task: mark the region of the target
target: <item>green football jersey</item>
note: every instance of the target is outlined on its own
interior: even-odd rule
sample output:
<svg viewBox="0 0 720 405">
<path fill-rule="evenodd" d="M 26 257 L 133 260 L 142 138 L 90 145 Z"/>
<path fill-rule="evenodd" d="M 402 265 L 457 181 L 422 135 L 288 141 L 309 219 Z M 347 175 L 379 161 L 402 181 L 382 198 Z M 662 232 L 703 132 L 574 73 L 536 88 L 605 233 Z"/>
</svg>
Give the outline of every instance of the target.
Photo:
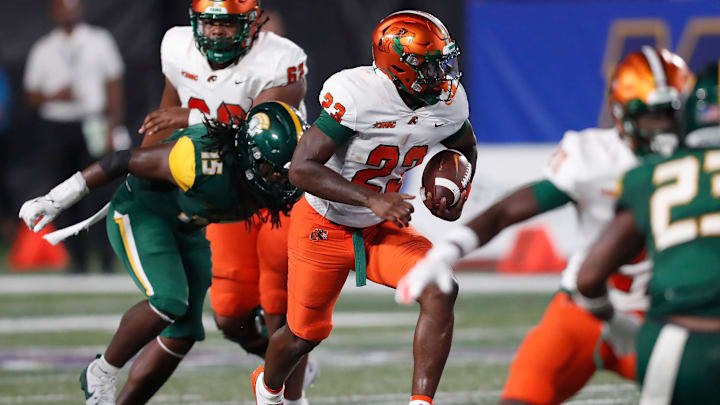
<svg viewBox="0 0 720 405">
<path fill-rule="evenodd" d="M 668 158 L 649 158 L 640 166 L 627 173 L 623 180 L 618 204 L 618 208 L 632 210 L 637 229 L 646 235 L 646 248 L 654 263 L 652 279 L 649 286 L 651 305 L 648 316 L 662 316 L 670 314 L 681 314 L 720 317 L 720 149 L 680 150 Z"/>
<path fill-rule="evenodd" d="M 201 123 L 181 130 L 176 131 L 164 142 L 176 142 L 170 154 L 169 165 L 177 186 L 164 181 L 149 180 L 130 175 L 114 198 L 131 199 L 136 203 L 141 203 L 154 213 L 179 225 L 191 228 L 201 227 L 213 222 L 236 221 L 246 220 L 258 211 L 250 195 L 240 195 L 235 178 L 234 160 L 230 154 L 221 154 L 216 139 L 207 136 L 206 128 Z"/>
</svg>

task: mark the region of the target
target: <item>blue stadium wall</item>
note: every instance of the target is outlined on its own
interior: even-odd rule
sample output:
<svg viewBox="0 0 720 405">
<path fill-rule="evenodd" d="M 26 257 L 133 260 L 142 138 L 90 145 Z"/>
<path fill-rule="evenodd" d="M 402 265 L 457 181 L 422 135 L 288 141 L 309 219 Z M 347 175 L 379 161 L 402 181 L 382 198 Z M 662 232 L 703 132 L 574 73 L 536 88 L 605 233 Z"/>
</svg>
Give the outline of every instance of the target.
<svg viewBox="0 0 720 405">
<path fill-rule="evenodd" d="M 465 38 L 460 45 L 464 54 L 463 81 L 469 96 L 473 126 L 480 143 L 557 142 L 565 130 L 610 125 L 604 108 L 605 103 L 606 75 L 623 55 L 646 44 L 663 46 L 678 52 L 696 70 L 720 57 L 720 0 L 594 0 L 500 1 L 466 0 Z"/>
</svg>

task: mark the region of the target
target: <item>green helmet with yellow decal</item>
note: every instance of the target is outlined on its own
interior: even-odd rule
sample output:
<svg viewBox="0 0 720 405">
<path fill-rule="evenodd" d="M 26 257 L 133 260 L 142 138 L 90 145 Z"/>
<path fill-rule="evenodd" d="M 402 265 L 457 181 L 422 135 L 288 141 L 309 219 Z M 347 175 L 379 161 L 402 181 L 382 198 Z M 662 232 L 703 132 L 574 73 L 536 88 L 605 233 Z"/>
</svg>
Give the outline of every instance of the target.
<svg viewBox="0 0 720 405">
<path fill-rule="evenodd" d="M 238 132 L 237 145 L 238 160 L 244 177 L 250 186 L 262 197 L 268 208 L 287 212 L 294 203 L 302 196 L 302 191 L 289 182 L 288 178 L 290 162 L 299 140 L 307 126 L 299 112 L 288 104 L 278 101 L 270 101 L 255 106 L 247 114 L 242 130 Z"/>
<path fill-rule="evenodd" d="M 720 129 L 719 92 L 718 85 L 719 77 L 718 61 L 702 70 L 698 75 L 696 83 L 686 102 L 683 114 L 683 124 L 684 146 L 691 148 L 720 147 Z"/>
</svg>

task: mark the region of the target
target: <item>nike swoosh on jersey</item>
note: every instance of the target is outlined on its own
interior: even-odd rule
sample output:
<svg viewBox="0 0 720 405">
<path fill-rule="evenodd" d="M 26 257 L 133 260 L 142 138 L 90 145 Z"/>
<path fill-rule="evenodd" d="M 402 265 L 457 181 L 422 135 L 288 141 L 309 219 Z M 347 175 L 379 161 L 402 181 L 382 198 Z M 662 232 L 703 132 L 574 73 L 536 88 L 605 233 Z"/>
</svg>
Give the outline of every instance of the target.
<svg viewBox="0 0 720 405">
<path fill-rule="evenodd" d="M 439 127 L 444 126 L 448 124 L 448 122 L 443 122 L 445 123 L 434 123 L 435 128 L 436 127 Z"/>
</svg>

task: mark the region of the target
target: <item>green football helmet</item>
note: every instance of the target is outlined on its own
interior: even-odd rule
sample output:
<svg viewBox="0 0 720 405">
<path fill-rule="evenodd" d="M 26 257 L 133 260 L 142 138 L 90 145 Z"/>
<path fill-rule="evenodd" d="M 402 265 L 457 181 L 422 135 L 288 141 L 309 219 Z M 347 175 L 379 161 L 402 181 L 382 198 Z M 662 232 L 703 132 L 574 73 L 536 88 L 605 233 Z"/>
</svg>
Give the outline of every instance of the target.
<svg viewBox="0 0 720 405">
<path fill-rule="evenodd" d="M 287 212 L 290 208 L 302 195 L 302 191 L 290 183 L 288 178 L 291 159 L 299 140 L 307 126 L 299 112 L 288 104 L 278 101 L 270 101 L 255 106 L 247 114 L 242 130 L 238 132 L 237 149 L 239 164 L 246 181 L 261 198 L 268 208 Z"/>
<path fill-rule="evenodd" d="M 683 130 L 685 147 L 696 148 L 716 147 L 720 146 L 720 113 L 718 103 L 719 92 L 718 88 L 719 74 L 718 63 L 716 62 L 702 70 L 699 74 L 695 85 L 686 103 L 683 115 Z"/>
<path fill-rule="evenodd" d="M 189 11 L 191 24 L 197 48 L 209 61 L 224 64 L 232 61 L 246 54 L 250 49 L 259 29 L 258 22 L 261 12 L 259 5 L 259 0 L 224 0 L 220 1 L 204 0 L 193 0 Z M 204 25 L 209 21 L 225 21 L 236 26 L 237 33 L 229 38 L 212 38 L 204 35 Z"/>
</svg>

